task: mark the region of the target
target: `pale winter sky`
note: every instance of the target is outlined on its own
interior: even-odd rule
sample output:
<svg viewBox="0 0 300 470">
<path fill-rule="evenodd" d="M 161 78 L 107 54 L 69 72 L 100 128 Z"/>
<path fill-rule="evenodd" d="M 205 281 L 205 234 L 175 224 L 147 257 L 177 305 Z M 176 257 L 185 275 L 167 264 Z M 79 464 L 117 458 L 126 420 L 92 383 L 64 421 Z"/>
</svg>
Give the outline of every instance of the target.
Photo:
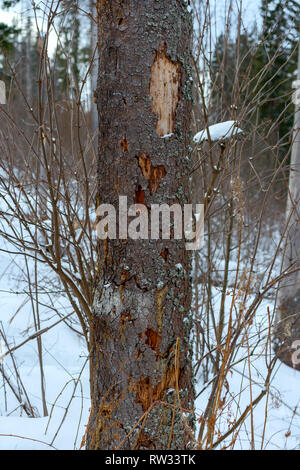
<svg viewBox="0 0 300 470">
<path fill-rule="evenodd" d="M 248 26 L 256 20 L 259 24 L 259 7 L 261 0 L 239 0 L 233 0 L 233 6 L 237 8 L 242 3 L 244 12 L 243 16 L 244 20 Z M 6 11 L 0 8 L 0 22 L 5 22 L 11 24 L 14 18 L 20 21 L 23 13 L 23 19 L 28 15 L 28 10 L 26 6 L 29 2 L 26 0 L 22 0 L 18 5 L 9 11 Z M 220 22 L 220 26 L 224 24 L 225 11 L 227 11 L 230 0 L 211 0 L 213 5 L 215 1 L 216 3 L 217 22 Z M 49 53 L 53 52 L 55 48 L 56 39 L 54 33 L 49 44 Z M 43 19 L 41 14 L 39 19 L 41 30 L 42 28 Z"/>
<path fill-rule="evenodd" d="M 260 24 L 259 6 L 262 0 L 233 0 L 233 10 L 237 11 L 237 9 L 242 3 L 244 12 L 243 19 L 245 26 L 251 26 L 255 21 Z M 8 24 L 12 24 L 14 20 L 21 22 L 23 16 L 23 21 L 28 17 L 28 6 L 32 2 L 28 0 L 21 0 L 21 2 L 9 11 L 4 10 L 0 8 L 0 22 L 4 22 Z M 230 0 L 211 0 L 212 11 L 216 12 L 216 23 L 214 30 L 218 33 L 224 28 L 226 12 L 230 3 Z M 49 37 L 48 48 L 48 52 L 51 57 L 54 54 L 57 42 L 56 32 L 52 31 Z M 40 12 L 38 19 L 41 32 L 46 28 L 46 17 Z M 47 5 L 48 1 L 42 2 L 41 9 L 43 9 L 45 4 Z M 34 20 L 34 16 L 32 12 L 32 19 Z M 2 4 L 2 0 L 0 0 L 0 4 Z M 40 4 L 36 1 L 36 5 Z M 31 7 L 29 7 L 31 11 L 33 12 Z"/>
</svg>

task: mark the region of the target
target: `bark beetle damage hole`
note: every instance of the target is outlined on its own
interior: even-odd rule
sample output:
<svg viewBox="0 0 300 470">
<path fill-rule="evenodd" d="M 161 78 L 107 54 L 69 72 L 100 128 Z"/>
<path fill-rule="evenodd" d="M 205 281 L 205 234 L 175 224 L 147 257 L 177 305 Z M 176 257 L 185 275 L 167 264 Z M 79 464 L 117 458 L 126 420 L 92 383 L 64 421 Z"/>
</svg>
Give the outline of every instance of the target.
<svg viewBox="0 0 300 470">
<path fill-rule="evenodd" d="M 144 152 L 140 155 L 138 155 L 138 163 L 143 175 L 148 182 L 148 186 L 150 193 L 155 193 L 158 189 L 161 179 L 166 176 L 166 171 L 163 165 L 156 166 L 152 166 L 151 160 L 149 156 Z"/>
<path fill-rule="evenodd" d="M 156 114 L 158 119 L 157 121 L 156 130 L 157 134 L 161 137 L 174 132 L 175 117 L 176 109 L 179 100 L 180 82 L 180 67 L 179 63 L 174 63 L 166 54 L 166 46 L 164 46 L 163 50 L 157 51 L 154 62 L 151 68 L 150 91 L 150 95 L 152 102 L 152 112 Z"/>
<path fill-rule="evenodd" d="M 128 142 L 125 138 L 121 140 L 120 143 L 121 148 L 123 152 L 124 153 L 129 151 L 129 147 Z"/>
<path fill-rule="evenodd" d="M 135 193 L 135 204 L 144 204 L 145 202 L 145 192 L 139 184 L 138 187 Z"/>
<path fill-rule="evenodd" d="M 159 347 L 161 341 L 161 337 L 160 336 L 157 332 L 150 328 L 147 328 L 145 332 L 146 338 L 147 336 L 146 343 L 149 347 L 155 351 L 157 351 Z"/>
<path fill-rule="evenodd" d="M 123 326 L 124 326 L 127 321 L 131 321 L 132 319 L 131 313 L 129 312 L 123 312 L 121 315 L 120 321 L 120 325 Z"/>
<path fill-rule="evenodd" d="M 160 253 L 160 255 L 165 261 L 166 263 L 168 258 L 169 253 L 169 249 L 167 248 L 166 248 Z"/>
</svg>

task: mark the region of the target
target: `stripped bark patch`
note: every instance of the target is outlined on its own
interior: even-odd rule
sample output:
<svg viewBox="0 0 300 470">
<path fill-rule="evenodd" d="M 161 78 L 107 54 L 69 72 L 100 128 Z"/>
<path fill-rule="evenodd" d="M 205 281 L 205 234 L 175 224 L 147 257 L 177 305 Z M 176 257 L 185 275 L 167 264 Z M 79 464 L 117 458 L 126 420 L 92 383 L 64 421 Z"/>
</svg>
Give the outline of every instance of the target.
<svg viewBox="0 0 300 470">
<path fill-rule="evenodd" d="M 179 63 L 174 63 L 166 54 L 166 47 L 161 51 L 157 51 L 154 62 L 151 68 L 150 91 L 150 95 L 152 102 L 152 112 L 157 115 L 156 133 L 161 137 L 173 133 L 174 129 L 176 108 L 179 100 L 180 80 L 180 67 Z"/>
<path fill-rule="evenodd" d="M 146 412 L 150 408 L 153 403 L 162 399 L 163 399 L 165 393 L 168 389 L 176 387 L 177 377 L 175 368 L 172 366 L 170 366 L 163 375 L 159 383 L 153 388 L 150 377 L 141 377 L 136 387 L 136 401 L 141 404 L 144 412 Z"/>
<path fill-rule="evenodd" d="M 151 177 L 151 172 L 152 166 L 150 157 L 148 156 L 146 152 L 141 153 L 143 154 L 138 155 L 138 162 L 141 170 L 144 177 L 149 181 Z"/>
<path fill-rule="evenodd" d="M 168 258 L 169 253 L 169 249 L 167 248 L 165 248 L 160 254 L 161 257 L 163 258 L 166 263 Z"/>
<path fill-rule="evenodd" d="M 161 337 L 157 332 L 150 328 L 147 328 L 145 332 L 145 334 L 147 338 L 146 343 L 149 347 L 155 351 L 157 351 L 159 347 L 161 341 Z"/>
<path fill-rule="evenodd" d="M 129 151 L 129 147 L 128 142 L 125 138 L 121 140 L 120 143 L 121 148 L 123 152 L 124 153 Z"/>
<path fill-rule="evenodd" d="M 138 187 L 135 193 L 135 204 L 144 204 L 145 202 L 145 192 L 139 184 Z"/>
<path fill-rule="evenodd" d="M 148 182 L 148 187 L 151 194 L 157 192 L 161 179 L 166 176 L 166 171 L 163 165 L 155 166 L 152 165 L 150 158 L 145 152 L 138 156 L 138 162 L 143 175 Z"/>
<path fill-rule="evenodd" d="M 164 167 L 165 166 L 159 165 L 161 166 L 153 167 L 152 170 L 153 170 L 149 184 L 149 187 L 150 191 L 155 193 L 158 189 L 159 184 L 161 179 L 166 175 L 166 171 Z"/>
</svg>

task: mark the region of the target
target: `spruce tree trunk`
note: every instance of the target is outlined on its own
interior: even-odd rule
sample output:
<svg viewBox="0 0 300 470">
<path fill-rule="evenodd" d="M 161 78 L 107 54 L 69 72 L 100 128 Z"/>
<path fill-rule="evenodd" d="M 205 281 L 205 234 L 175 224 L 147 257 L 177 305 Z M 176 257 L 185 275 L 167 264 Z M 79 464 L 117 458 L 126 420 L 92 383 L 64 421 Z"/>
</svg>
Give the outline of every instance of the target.
<svg viewBox="0 0 300 470">
<path fill-rule="evenodd" d="M 186 449 L 189 445 L 193 414 L 188 414 L 184 417 L 175 404 L 189 410 L 193 409 L 192 348 L 190 342 L 191 322 L 190 302 L 191 298 L 190 252 L 185 250 L 185 240 L 174 240 L 115 240 L 99 241 L 99 276 L 96 283 L 93 323 L 90 330 L 91 358 L 91 386 L 92 406 L 86 441 L 87 449 Z M 98 4 L 99 38 L 99 71 L 96 97 L 98 109 L 99 125 L 98 204 L 112 204 L 118 209 L 119 196 L 128 196 L 128 204 L 143 203 L 149 209 L 151 204 L 189 204 L 188 175 L 190 162 L 191 78 L 191 53 L 192 21 L 184 0 L 100 0 Z"/>
<path fill-rule="evenodd" d="M 295 272 L 286 276 L 281 283 L 278 294 L 278 311 L 276 331 L 277 340 L 276 349 L 281 360 L 288 365 L 300 370 L 299 355 L 295 353 L 296 346 L 300 344 L 300 113 L 299 92 L 298 90 L 295 106 L 295 114 L 290 172 L 286 215 L 287 217 L 287 229 L 285 237 L 284 253 L 283 258 L 283 271 L 290 270 Z M 299 90 L 300 76 L 300 45 L 299 43 L 298 60 L 298 73 L 297 84 Z"/>
</svg>

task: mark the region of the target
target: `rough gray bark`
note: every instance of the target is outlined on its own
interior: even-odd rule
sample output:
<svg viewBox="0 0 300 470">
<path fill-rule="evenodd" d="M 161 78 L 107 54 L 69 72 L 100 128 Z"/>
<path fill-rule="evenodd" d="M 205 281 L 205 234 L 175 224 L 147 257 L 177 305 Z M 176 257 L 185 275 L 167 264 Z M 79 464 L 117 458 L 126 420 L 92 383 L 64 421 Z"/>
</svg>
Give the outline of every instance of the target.
<svg viewBox="0 0 300 470">
<path fill-rule="evenodd" d="M 184 240 L 128 240 L 99 241 L 99 277 L 96 284 L 93 322 L 90 334 L 91 352 L 91 387 L 92 405 L 86 440 L 87 449 L 186 449 L 189 445 L 193 414 L 184 419 L 181 412 L 168 404 L 180 404 L 183 408 L 192 410 L 194 398 L 190 340 L 191 320 L 190 252 L 186 251 Z M 157 1 L 137 0 L 101 0 L 98 4 L 99 34 L 99 71 L 97 93 L 99 128 L 98 204 L 109 203 L 118 208 L 119 195 L 128 197 L 128 204 L 143 203 L 149 208 L 151 204 L 189 203 L 188 176 L 190 157 L 190 130 L 192 85 L 190 68 L 192 23 L 184 1 L 180 0 Z M 142 421 L 133 431 L 134 426 L 144 414 Z M 161 137 L 170 133 L 174 134 L 168 138 Z"/>
<path fill-rule="evenodd" d="M 276 349 L 281 360 L 288 365 L 300 370 L 300 364 L 295 363 L 293 359 L 295 351 L 293 347 L 294 342 L 300 340 L 300 115 L 299 92 L 295 107 L 295 114 L 290 172 L 287 205 L 286 213 L 287 227 L 285 238 L 283 261 L 283 272 L 291 270 L 294 272 L 286 276 L 281 283 L 278 293 L 278 310 L 276 331 L 277 341 Z M 299 44 L 298 69 L 298 89 L 300 81 L 300 46 Z"/>
</svg>

